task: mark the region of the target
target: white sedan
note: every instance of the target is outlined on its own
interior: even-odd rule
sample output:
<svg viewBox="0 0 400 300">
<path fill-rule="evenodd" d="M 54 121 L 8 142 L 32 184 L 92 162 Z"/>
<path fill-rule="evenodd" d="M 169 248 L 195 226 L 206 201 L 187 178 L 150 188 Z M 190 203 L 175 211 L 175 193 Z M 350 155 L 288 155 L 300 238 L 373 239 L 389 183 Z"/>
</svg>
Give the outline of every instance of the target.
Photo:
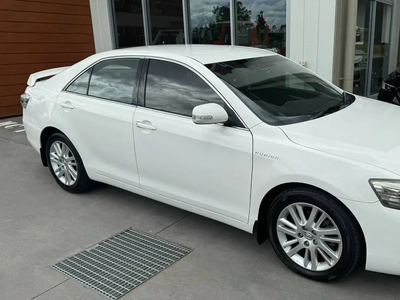
<svg viewBox="0 0 400 300">
<path fill-rule="evenodd" d="M 273 248 L 285 265 L 295 272 L 312 279 L 326 281 L 348 274 L 360 263 L 368 270 L 400 275 L 400 139 L 399 135 L 400 109 L 396 106 L 346 93 L 300 65 L 280 55 L 260 49 L 231 46 L 189 45 L 162 45 L 118 50 L 96 54 L 70 67 L 47 70 L 30 75 L 25 93 L 21 97 L 27 138 L 60 186 L 70 192 L 82 192 L 90 188 L 94 181 L 103 182 L 222 222 L 256 235 L 259 244 L 269 237 Z"/>
</svg>

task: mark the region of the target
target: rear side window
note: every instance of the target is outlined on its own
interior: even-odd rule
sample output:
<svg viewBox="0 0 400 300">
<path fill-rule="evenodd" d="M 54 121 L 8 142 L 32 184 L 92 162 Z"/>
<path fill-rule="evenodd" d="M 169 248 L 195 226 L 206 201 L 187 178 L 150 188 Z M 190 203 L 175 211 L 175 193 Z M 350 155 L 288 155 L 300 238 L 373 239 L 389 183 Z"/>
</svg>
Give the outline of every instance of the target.
<svg viewBox="0 0 400 300">
<path fill-rule="evenodd" d="M 91 68 L 85 72 L 78 77 L 73 83 L 68 86 L 67 91 L 86 95 L 88 90 L 88 86 L 90 78 L 91 72 L 92 72 L 92 68 Z"/>
<path fill-rule="evenodd" d="M 174 63 L 156 60 L 151 60 L 149 65 L 146 84 L 145 107 L 191 117 L 193 108 L 198 105 L 209 103 L 216 103 L 224 107 L 224 102 L 220 97 L 205 81 L 192 71 L 185 67 Z"/>
<path fill-rule="evenodd" d="M 133 95 L 136 75 L 139 64 L 139 59 L 117 59 L 113 60 L 108 60 L 100 63 L 94 66 L 90 81 L 88 92 L 88 95 L 109 100 L 130 104 L 133 100 Z"/>
<path fill-rule="evenodd" d="M 133 101 L 137 71 L 140 59 L 114 59 L 101 62 L 97 64 L 82 74 L 70 84 L 66 90 L 70 92 L 87 95 L 118 102 L 131 104 Z"/>
</svg>

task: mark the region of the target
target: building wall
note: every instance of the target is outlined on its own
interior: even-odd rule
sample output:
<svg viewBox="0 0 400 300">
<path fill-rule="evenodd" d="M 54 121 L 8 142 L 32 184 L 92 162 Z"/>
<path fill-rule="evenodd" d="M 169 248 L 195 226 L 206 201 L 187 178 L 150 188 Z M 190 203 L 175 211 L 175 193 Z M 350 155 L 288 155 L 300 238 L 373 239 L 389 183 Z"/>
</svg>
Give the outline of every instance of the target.
<svg viewBox="0 0 400 300">
<path fill-rule="evenodd" d="M 95 45 L 96 52 L 101 52 L 114 49 L 115 48 L 114 39 L 114 33 L 111 10 L 111 0 L 89 0 L 90 4 L 91 15 L 93 24 L 93 30 Z"/>
<path fill-rule="evenodd" d="M 305 63 L 306 67 L 330 81 L 332 81 L 334 47 L 335 21 L 336 1 L 318 0 L 289 0 L 288 18 L 289 30 L 287 36 L 289 47 L 288 57 L 299 63 L 301 62 Z"/>
<path fill-rule="evenodd" d="M 94 53 L 95 51 L 89 0 L 0 0 L 0 117 L 22 114 L 18 96 L 25 90 L 28 77 L 31 73 L 51 68 L 70 65 Z"/>
</svg>

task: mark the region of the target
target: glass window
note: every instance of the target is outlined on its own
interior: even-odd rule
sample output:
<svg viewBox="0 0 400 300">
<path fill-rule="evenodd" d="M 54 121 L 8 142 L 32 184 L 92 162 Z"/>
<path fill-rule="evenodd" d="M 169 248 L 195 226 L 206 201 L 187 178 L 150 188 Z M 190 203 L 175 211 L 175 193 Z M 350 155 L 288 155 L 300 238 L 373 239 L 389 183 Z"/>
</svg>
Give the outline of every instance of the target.
<svg viewBox="0 0 400 300">
<path fill-rule="evenodd" d="M 285 56 L 286 54 L 286 4 L 287 0 L 266 0 L 262 1 L 246 0 L 237 1 L 237 15 L 238 29 L 237 36 L 239 45 L 256 47 L 271 50 Z"/>
<path fill-rule="evenodd" d="M 184 38 L 183 13 L 182 0 L 149 0 L 150 12 L 150 19 L 152 38 L 152 45 L 165 44 L 181 44 L 185 43 Z"/>
<path fill-rule="evenodd" d="M 136 74 L 139 63 L 139 59 L 116 59 L 114 60 L 109 60 L 101 62 L 94 66 L 89 86 L 88 95 L 124 103 L 132 103 Z"/>
<path fill-rule="evenodd" d="M 206 44 L 229 45 L 231 44 L 230 31 L 230 10 L 229 1 L 225 0 L 189 0 L 191 24 L 191 36 L 193 44 Z"/>
<path fill-rule="evenodd" d="M 374 44 L 373 51 L 373 55 L 371 63 L 372 65 L 372 72 L 370 76 L 371 83 L 370 84 L 370 89 L 366 95 L 371 95 L 378 94 L 381 88 L 383 79 L 389 74 L 388 69 L 389 59 L 390 43 L 391 27 L 392 11 L 392 7 L 383 3 L 377 2 L 376 5 L 375 17 L 374 32 L 374 38 L 370 42 Z"/>
<path fill-rule="evenodd" d="M 224 107 L 224 102 L 219 96 L 205 81 L 192 71 L 180 65 L 174 63 L 156 60 L 151 60 L 149 65 L 147 79 L 146 87 L 145 106 L 151 108 L 159 110 L 187 116 L 192 116 L 192 111 L 195 106 L 208 103 L 217 103 Z"/>
<path fill-rule="evenodd" d="M 92 68 L 91 68 L 82 74 L 73 82 L 68 86 L 67 91 L 87 95 L 88 85 Z"/>
<path fill-rule="evenodd" d="M 116 37 L 116 47 L 119 48 L 139 46 L 145 45 L 143 21 L 143 14 L 142 9 L 141 0 L 113 0 L 114 18 L 114 26 Z"/>
<path fill-rule="evenodd" d="M 305 68 L 279 55 L 272 55 L 263 57 L 224 62 L 206 65 L 209 69 L 227 84 L 231 89 L 257 116 L 265 122 L 272 125 L 282 125 L 300 122 L 320 117 L 326 114 L 331 113 L 343 108 L 355 99 L 349 96 L 349 100 L 332 85 L 327 83 L 316 76 Z"/>
<path fill-rule="evenodd" d="M 369 37 L 370 27 L 370 0 L 358 0 L 357 19 L 356 36 L 355 47 L 354 70 L 353 93 L 361 95 L 365 95 L 366 89 L 367 64 L 368 60 Z"/>
</svg>

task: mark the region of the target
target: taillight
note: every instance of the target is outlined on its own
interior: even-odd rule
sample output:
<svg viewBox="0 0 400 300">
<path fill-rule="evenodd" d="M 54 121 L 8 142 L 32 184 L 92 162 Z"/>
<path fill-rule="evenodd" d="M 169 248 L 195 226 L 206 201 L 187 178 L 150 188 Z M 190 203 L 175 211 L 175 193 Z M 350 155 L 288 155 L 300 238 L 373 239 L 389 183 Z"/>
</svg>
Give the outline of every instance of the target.
<svg viewBox="0 0 400 300">
<path fill-rule="evenodd" d="M 30 95 L 25 93 L 20 96 L 20 101 L 23 108 L 26 108 L 30 99 Z"/>
</svg>

